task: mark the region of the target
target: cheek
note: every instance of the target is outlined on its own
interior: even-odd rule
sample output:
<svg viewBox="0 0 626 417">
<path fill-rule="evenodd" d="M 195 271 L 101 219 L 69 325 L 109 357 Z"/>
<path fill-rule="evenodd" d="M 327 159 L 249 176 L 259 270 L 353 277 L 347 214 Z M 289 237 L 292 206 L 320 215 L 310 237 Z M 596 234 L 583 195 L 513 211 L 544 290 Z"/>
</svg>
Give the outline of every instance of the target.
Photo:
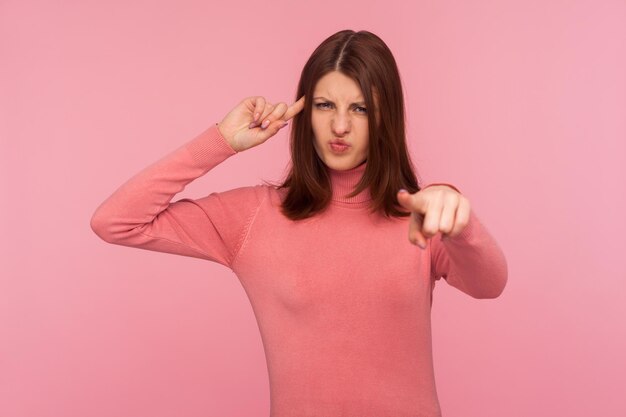
<svg viewBox="0 0 626 417">
<path fill-rule="evenodd" d="M 314 136 L 314 141 L 319 144 L 322 139 L 324 138 L 325 134 L 325 130 L 323 127 L 323 121 L 321 121 L 319 117 L 315 118 L 316 117 L 312 117 L 311 121 L 312 129 Z"/>
<path fill-rule="evenodd" d="M 317 131 L 319 127 L 321 122 L 320 122 L 319 118 L 314 115 L 316 114 L 313 114 L 311 118 L 311 123 L 313 131 L 315 132 Z"/>
<path fill-rule="evenodd" d="M 361 139 L 361 143 L 366 147 L 368 146 L 369 138 L 369 130 L 367 124 L 365 124 L 360 134 Z"/>
<path fill-rule="evenodd" d="M 316 139 L 314 141 L 313 139 L 313 144 L 314 150 L 317 155 L 320 159 L 323 159 L 323 157 L 322 153 L 320 149 L 320 146 Z"/>
</svg>

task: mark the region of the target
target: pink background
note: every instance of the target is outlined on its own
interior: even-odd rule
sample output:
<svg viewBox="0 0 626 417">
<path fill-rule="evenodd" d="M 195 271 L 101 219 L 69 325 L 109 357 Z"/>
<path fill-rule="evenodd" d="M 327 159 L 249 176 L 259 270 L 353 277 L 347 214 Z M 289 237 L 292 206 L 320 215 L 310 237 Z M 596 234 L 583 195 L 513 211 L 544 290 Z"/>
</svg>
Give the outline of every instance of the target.
<svg viewBox="0 0 626 417">
<path fill-rule="evenodd" d="M 58 2 L 4 0 L 0 2 L 1 271 L 0 290 L 0 415 L 4 417 L 59 416 L 268 416 L 269 390 L 262 344 L 251 306 L 235 275 L 226 267 L 197 259 L 110 245 L 94 235 L 88 223 L 96 207 L 126 179 L 219 120 L 247 95 L 264 95 L 269 101 L 293 101 L 300 70 L 313 49 L 326 37 L 343 28 L 371 30 L 385 40 L 397 59 L 405 89 L 410 149 L 423 181 L 456 183 L 506 252 L 510 281 L 501 297 L 490 300 L 475 300 L 443 282 L 436 287 L 432 313 L 436 380 L 444 417 L 535 416 L 624 416 L 626 376 L 626 274 L 624 268 L 626 141 L 626 1 L 407 1 L 225 2 L 104 1 Z M 281 176 L 289 158 L 286 130 L 263 145 L 227 160 L 174 198 L 196 197 Z"/>
</svg>

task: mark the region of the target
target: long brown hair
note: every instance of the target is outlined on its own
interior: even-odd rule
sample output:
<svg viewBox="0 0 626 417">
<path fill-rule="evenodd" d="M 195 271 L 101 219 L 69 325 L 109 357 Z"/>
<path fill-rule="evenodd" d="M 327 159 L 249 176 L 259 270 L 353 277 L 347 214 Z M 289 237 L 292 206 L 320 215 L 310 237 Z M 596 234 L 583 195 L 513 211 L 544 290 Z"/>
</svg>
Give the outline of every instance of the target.
<svg viewBox="0 0 626 417">
<path fill-rule="evenodd" d="M 369 186 L 371 198 L 370 209 L 372 213 L 380 211 L 387 217 L 406 217 L 411 215 L 399 205 L 396 195 L 401 187 L 413 194 L 420 190 L 406 146 L 404 100 L 399 72 L 394 58 L 389 48 L 378 36 L 368 31 L 342 30 L 325 39 L 314 51 L 302 70 L 295 101 L 306 94 L 304 109 L 292 118 L 290 138 L 291 164 L 287 177 L 282 184 L 271 184 L 279 189 L 284 188 L 288 190 L 280 211 L 291 220 L 305 219 L 325 210 L 331 202 L 332 196 L 331 181 L 324 163 L 315 152 L 311 116 L 314 89 L 319 79 L 329 72 L 338 71 L 353 79 L 360 87 L 364 97 L 366 108 L 375 110 L 368 112 L 369 142 L 366 169 L 355 189 L 348 197 L 353 197 Z M 379 103 L 376 107 L 374 95 Z"/>
</svg>

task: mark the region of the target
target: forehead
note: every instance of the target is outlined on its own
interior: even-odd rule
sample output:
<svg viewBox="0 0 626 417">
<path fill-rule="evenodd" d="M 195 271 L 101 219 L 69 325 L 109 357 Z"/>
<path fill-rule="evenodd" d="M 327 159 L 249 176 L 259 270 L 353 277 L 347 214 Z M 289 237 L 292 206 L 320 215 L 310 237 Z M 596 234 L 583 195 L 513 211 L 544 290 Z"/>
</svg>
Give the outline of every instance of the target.
<svg viewBox="0 0 626 417">
<path fill-rule="evenodd" d="M 333 71 L 326 74 L 319 79 L 314 89 L 313 98 L 322 97 L 331 101 L 360 102 L 364 102 L 365 99 L 359 84 L 354 80 L 339 71 Z M 378 106 L 379 99 L 377 89 L 373 85 L 372 90 L 372 94 L 375 106 Z"/>
<path fill-rule="evenodd" d="M 329 99 L 362 100 L 364 99 L 362 92 L 358 83 L 349 77 L 338 71 L 333 71 L 326 74 L 319 79 L 314 89 L 314 96 L 323 96 Z"/>
</svg>

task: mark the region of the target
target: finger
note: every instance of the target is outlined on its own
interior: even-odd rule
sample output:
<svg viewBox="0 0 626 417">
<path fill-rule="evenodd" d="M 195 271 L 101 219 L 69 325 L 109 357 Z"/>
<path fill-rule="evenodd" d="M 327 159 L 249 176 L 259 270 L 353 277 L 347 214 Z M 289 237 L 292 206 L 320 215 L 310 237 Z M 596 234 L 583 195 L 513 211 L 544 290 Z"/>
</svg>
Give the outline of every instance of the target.
<svg viewBox="0 0 626 417">
<path fill-rule="evenodd" d="M 249 125 L 250 129 L 258 125 L 260 117 L 265 107 L 265 101 L 264 97 L 260 96 L 254 96 L 250 98 L 250 102 L 252 107 L 252 111 L 253 117 L 251 122 Z"/>
<path fill-rule="evenodd" d="M 286 122 L 283 122 L 280 118 L 271 123 L 265 128 L 259 128 L 259 136 L 264 143 L 267 140 L 271 137 L 277 134 L 279 130 L 286 126 Z"/>
<path fill-rule="evenodd" d="M 412 211 L 413 209 L 412 195 L 407 191 L 406 190 L 402 190 L 397 193 L 397 199 L 401 206 L 409 211 Z"/>
<path fill-rule="evenodd" d="M 455 221 L 457 210 L 459 206 L 459 198 L 453 194 L 448 193 L 441 212 L 441 216 L 439 224 L 439 229 L 443 236 L 449 235 L 455 225 Z"/>
<path fill-rule="evenodd" d="M 265 106 L 265 101 L 264 97 L 261 96 L 257 96 L 255 104 L 255 108 L 253 118 L 253 122 L 257 123 L 259 120 Z"/>
<path fill-rule="evenodd" d="M 454 226 L 452 230 L 449 234 L 450 238 L 456 236 L 466 227 L 470 220 L 471 206 L 468 199 L 462 196 L 459 199 L 459 203 L 456 212 Z"/>
<path fill-rule="evenodd" d="M 285 122 L 281 119 L 287 109 L 286 103 L 281 102 L 277 104 L 269 115 L 263 117 L 263 123 L 261 124 L 261 128 L 264 129 L 271 125 L 275 123 L 280 127 Z"/>
<path fill-rule="evenodd" d="M 415 211 L 411 211 L 410 221 L 409 226 L 409 240 L 410 242 L 419 246 L 423 249 L 425 249 L 427 244 L 427 238 L 421 233 L 423 223 L 423 219 L 421 215 Z"/>
<path fill-rule="evenodd" d="M 418 207 L 415 205 L 414 196 L 405 190 L 398 192 L 397 197 L 400 204 L 411 213 L 409 225 L 409 241 L 414 244 L 418 245 L 424 249 L 426 247 L 427 241 L 426 237 L 421 232 L 422 229 L 423 217 L 419 212 Z"/>
<path fill-rule="evenodd" d="M 269 125 L 270 121 L 268 121 L 268 119 L 269 115 L 273 112 L 276 106 L 270 103 L 266 103 L 265 107 L 259 119 L 258 123 L 262 129 L 264 129 Z"/>
<path fill-rule="evenodd" d="M 421 233 L 428 239 L 435 235 L 439 230 L 439 225 L 440 225 L 443 206 L 443 198 L 434 196 L 434 197 L 429 199 L 428 204 L 426 211 L 424 215 L 424 219 L 422 225 Z"/>
<path fill-rule="evenodd" d="M 305 97 L 303 94 L 303 96 L 290 106 L 289 107 L 285 113 L 282 118 L 285 122 L 289 120 L 294 116 L 303 110 L 305 103 Z"/>
</svg>

